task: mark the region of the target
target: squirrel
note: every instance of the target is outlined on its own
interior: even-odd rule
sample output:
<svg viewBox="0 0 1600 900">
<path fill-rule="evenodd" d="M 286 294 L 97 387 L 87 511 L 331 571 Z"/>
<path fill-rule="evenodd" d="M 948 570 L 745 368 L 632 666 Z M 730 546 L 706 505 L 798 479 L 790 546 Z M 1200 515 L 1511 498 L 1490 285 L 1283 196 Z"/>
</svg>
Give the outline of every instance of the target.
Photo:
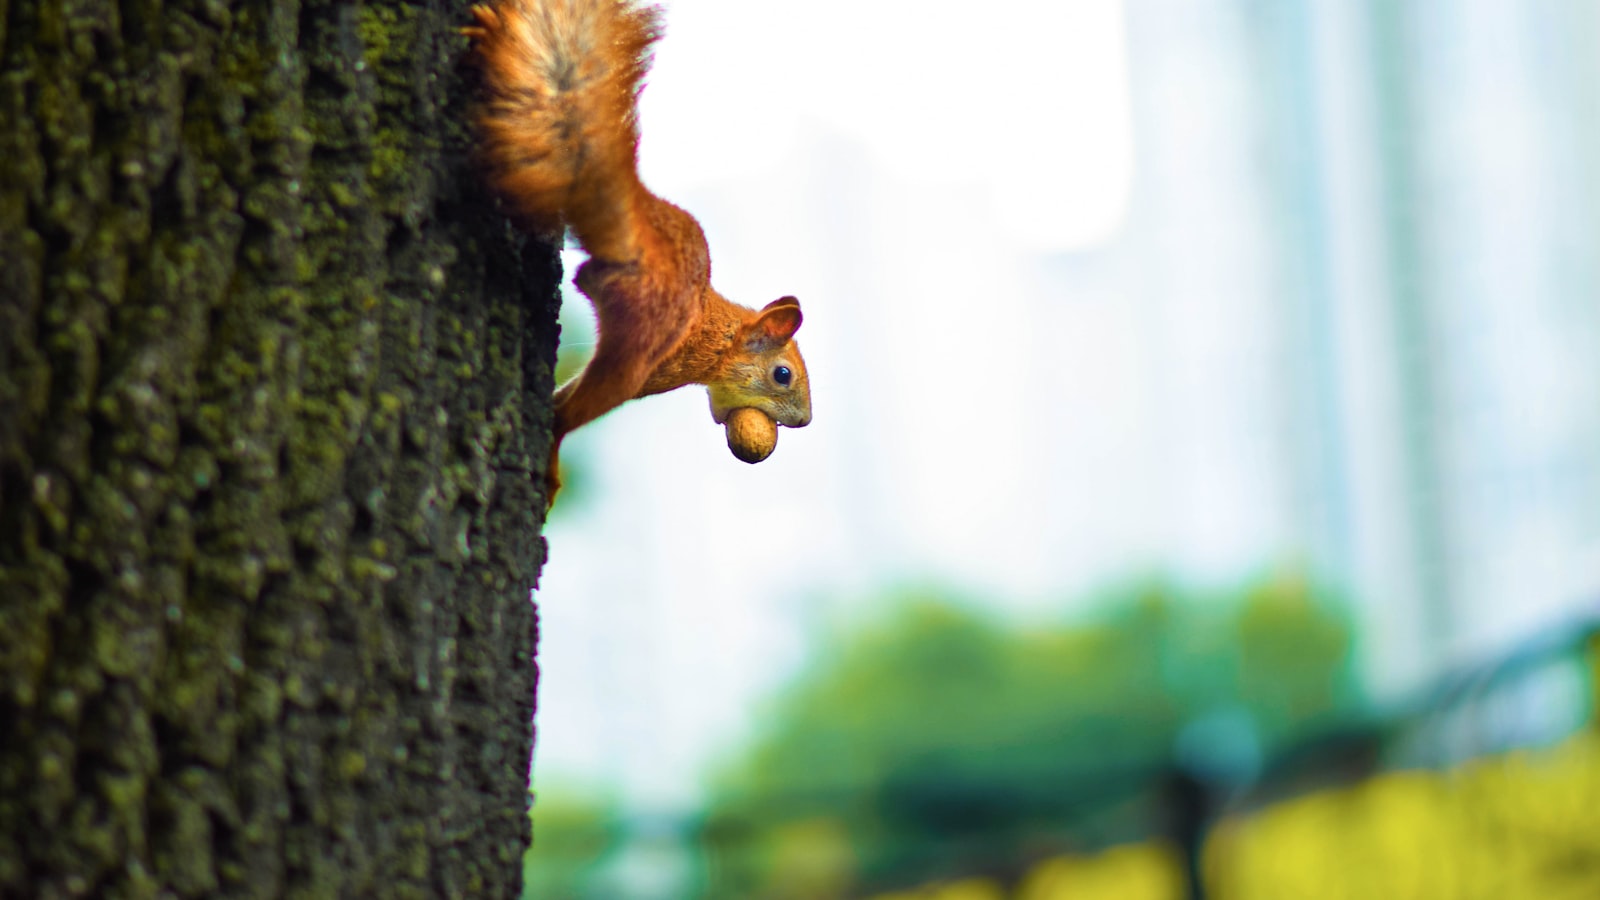
<svg viewBox="0 0 1600 900">
<path fill-rule="evenodd" d="M 573 281 L 592 303 L 598 320 L 598 347 L 582 372 L 556 390 L 553 441 L 546 476 L 547 507 L 559 489 L 558 448 L 568 434 L 631 399 L 699 383 L 708 387 L 713 420 L 724 425 L 736 410 L 755 409 L 772 421 L 760 423 L 775 438 L 774 424 L 803 428 L 811 419 L 808 373 L 793 336 L 803 320 L 798 300 L 787 295 L 757 310 L 733 303 L 711 287 L 709 250 L 696 218 L 644 188 L 637 171 L 637 98 L 662 31 L 659 10 L 627 0 L 503 0 L 471 8 L 475 24 L 460 29 L 470 40 L 482 71 L 486 99 L 476 117 L 489 182 L 526 230 L 546 234 L 567 226 L 589 256 Z"/>
</svg>

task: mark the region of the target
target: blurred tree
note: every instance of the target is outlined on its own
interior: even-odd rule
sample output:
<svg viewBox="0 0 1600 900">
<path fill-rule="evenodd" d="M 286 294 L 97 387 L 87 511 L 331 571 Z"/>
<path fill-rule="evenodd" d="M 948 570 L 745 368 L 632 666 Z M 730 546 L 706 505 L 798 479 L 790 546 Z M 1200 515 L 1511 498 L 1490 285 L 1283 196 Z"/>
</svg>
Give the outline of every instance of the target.
<svg viewBox="0 0 1600 900">
<path fill-rule="evenodd" d="M 839 891 L 795 892 L 778 873 L 779 856 L 797 857 L 790 822 L 829 822 L 851 850 L 847 883 L 878 889 L 983 873 L 1014 882 L 1040 854 L 1134 840 L 1162 831 L 1158 807 L 1186 726 L 1216 717 L 1219 711 L 1244 710 L 1247 727 L 1273 741 L 1291 740 L 1306 725 L 1347 708 L 1355 701 L 1348 668 L 1349 631 L 1341 618 L 1326 610 L 1305 580 L 1284 576 L 1251 588 L 1240 598 L 1190 599 L 1156 583 L 1107 599 L 1108 612 L 1095 622 L 1060 628 L 1007 629 L 935 597 L 912 598 L 885 624 L 846 640 L 781 700 L 767 729 L 747 756 L 723 777 L 702 834 L 711 854 L 710 895 L 731 897 L 832 897 Z"/>
<path fill-rule="evenodd" d="M 542 561 L 539 473 L 549 437 L 557 279 L 553 248 L 531 245 L 526 261 L 468 166 L 458 7 L 387 2 L 216 3 L 13 0 L 0 20 L 0 678 L 0 896 L 511 896 L 525 845 L 535 617 L 528 593 Z"/>
<path fill-rule="evenodd" d="M 1259 583 L 1248 591 L 1233 631 L 1237 656 L 1235 692 L 1243 705 L 1250 709 L 1267 744 L 1277 746 L 1331 713 L 1349 708 L 1354 699 L 1351 632 L 1344 621 L 1322 606 L 1303 575 L 1284 573 Z"/>
</svg>

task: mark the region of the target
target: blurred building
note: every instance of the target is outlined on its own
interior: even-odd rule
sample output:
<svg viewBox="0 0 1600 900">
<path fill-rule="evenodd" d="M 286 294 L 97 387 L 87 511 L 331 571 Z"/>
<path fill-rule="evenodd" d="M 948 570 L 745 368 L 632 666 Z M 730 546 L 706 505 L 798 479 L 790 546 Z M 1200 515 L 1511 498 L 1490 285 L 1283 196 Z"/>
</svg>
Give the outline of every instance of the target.
<svg viewBox="0 0 1600 900">
<path fill-rule="evenodd" d="M 1600 582 L 1600 231 L 1596 130 L 1597 7 L 1593 4 L 1287 2 L 1130 0 L 1127 6 L 1137 162 L 1129 224 L 1111 254 L 1146 322 L 1162 454 L 1155 471 L 1170 501 L 1167 552 L 1189 570 L 1246 565 L 1269 554 L 1300 555 L 1363 610 L 1369 679 L 1380 695 L 1403 693 L 1439 671 L 1594 609 Z M 1069 298 L 1080 290 L 1074 267 L 1063 267 L 1058 290 Z"/>
</svg>

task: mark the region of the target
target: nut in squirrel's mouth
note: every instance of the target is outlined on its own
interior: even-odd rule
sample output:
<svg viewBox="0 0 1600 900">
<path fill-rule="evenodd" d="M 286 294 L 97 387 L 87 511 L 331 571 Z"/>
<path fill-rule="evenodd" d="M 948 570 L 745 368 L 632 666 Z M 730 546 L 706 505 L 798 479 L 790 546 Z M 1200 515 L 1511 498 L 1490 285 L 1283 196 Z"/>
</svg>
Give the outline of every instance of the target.
<svg viewBox="0 0 1600 900">
<path fill-rule="evenodd" d="M 725 426 L 726 439 L 730 450 L 736 458 L 751 464 L 759 462 L 771 455 L 777 443 L 777 423 L 762 410 L 749 407 L 740 407 L 729 412 Z"/>
</svg>

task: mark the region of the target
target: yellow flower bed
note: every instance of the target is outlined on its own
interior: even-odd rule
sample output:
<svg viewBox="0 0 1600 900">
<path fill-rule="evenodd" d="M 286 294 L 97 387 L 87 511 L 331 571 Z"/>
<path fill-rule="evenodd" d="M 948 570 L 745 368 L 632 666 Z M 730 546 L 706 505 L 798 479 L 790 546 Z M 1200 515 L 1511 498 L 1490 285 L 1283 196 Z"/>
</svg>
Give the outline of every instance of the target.
<svg viewBox="0 0 1600 900">
<path fill-rule="evenodd" d="M 1316 793 L 1222 825 L 1207 847 L 1206 865 L 1215 896 L 1235 900 L 1391 898 L 1395 900 L 1488 900 L 1600 898 L 1600 737 L 1585 733 L 1549 751 L 1516 753 L 1480 760 L 1448 772 L 1412 771 L 1383 774 L 1355 787 Z"/>
<path fill-rule="evenodd" d="M 1381 774 L 1357 786 L 1318 792 L 1221 823 L 1207 846 L 1204 863 L 1212 900 L 1597 900 L 1600 896 L 1600 734 L 1584 733 L 1550 750 L 1519 752 L 1476 761 L 1451 771 L 1404 771 Z M 988 878 L 951 882 L 874 898 L 886 900 L 1181 900 L 1183 891 L 1179 861 L 1169 846 L 1152 843 L 1113 848 L 1095 856 L 1053 858 L 1038 865 L 1010 892 Z"/>
</svg>

